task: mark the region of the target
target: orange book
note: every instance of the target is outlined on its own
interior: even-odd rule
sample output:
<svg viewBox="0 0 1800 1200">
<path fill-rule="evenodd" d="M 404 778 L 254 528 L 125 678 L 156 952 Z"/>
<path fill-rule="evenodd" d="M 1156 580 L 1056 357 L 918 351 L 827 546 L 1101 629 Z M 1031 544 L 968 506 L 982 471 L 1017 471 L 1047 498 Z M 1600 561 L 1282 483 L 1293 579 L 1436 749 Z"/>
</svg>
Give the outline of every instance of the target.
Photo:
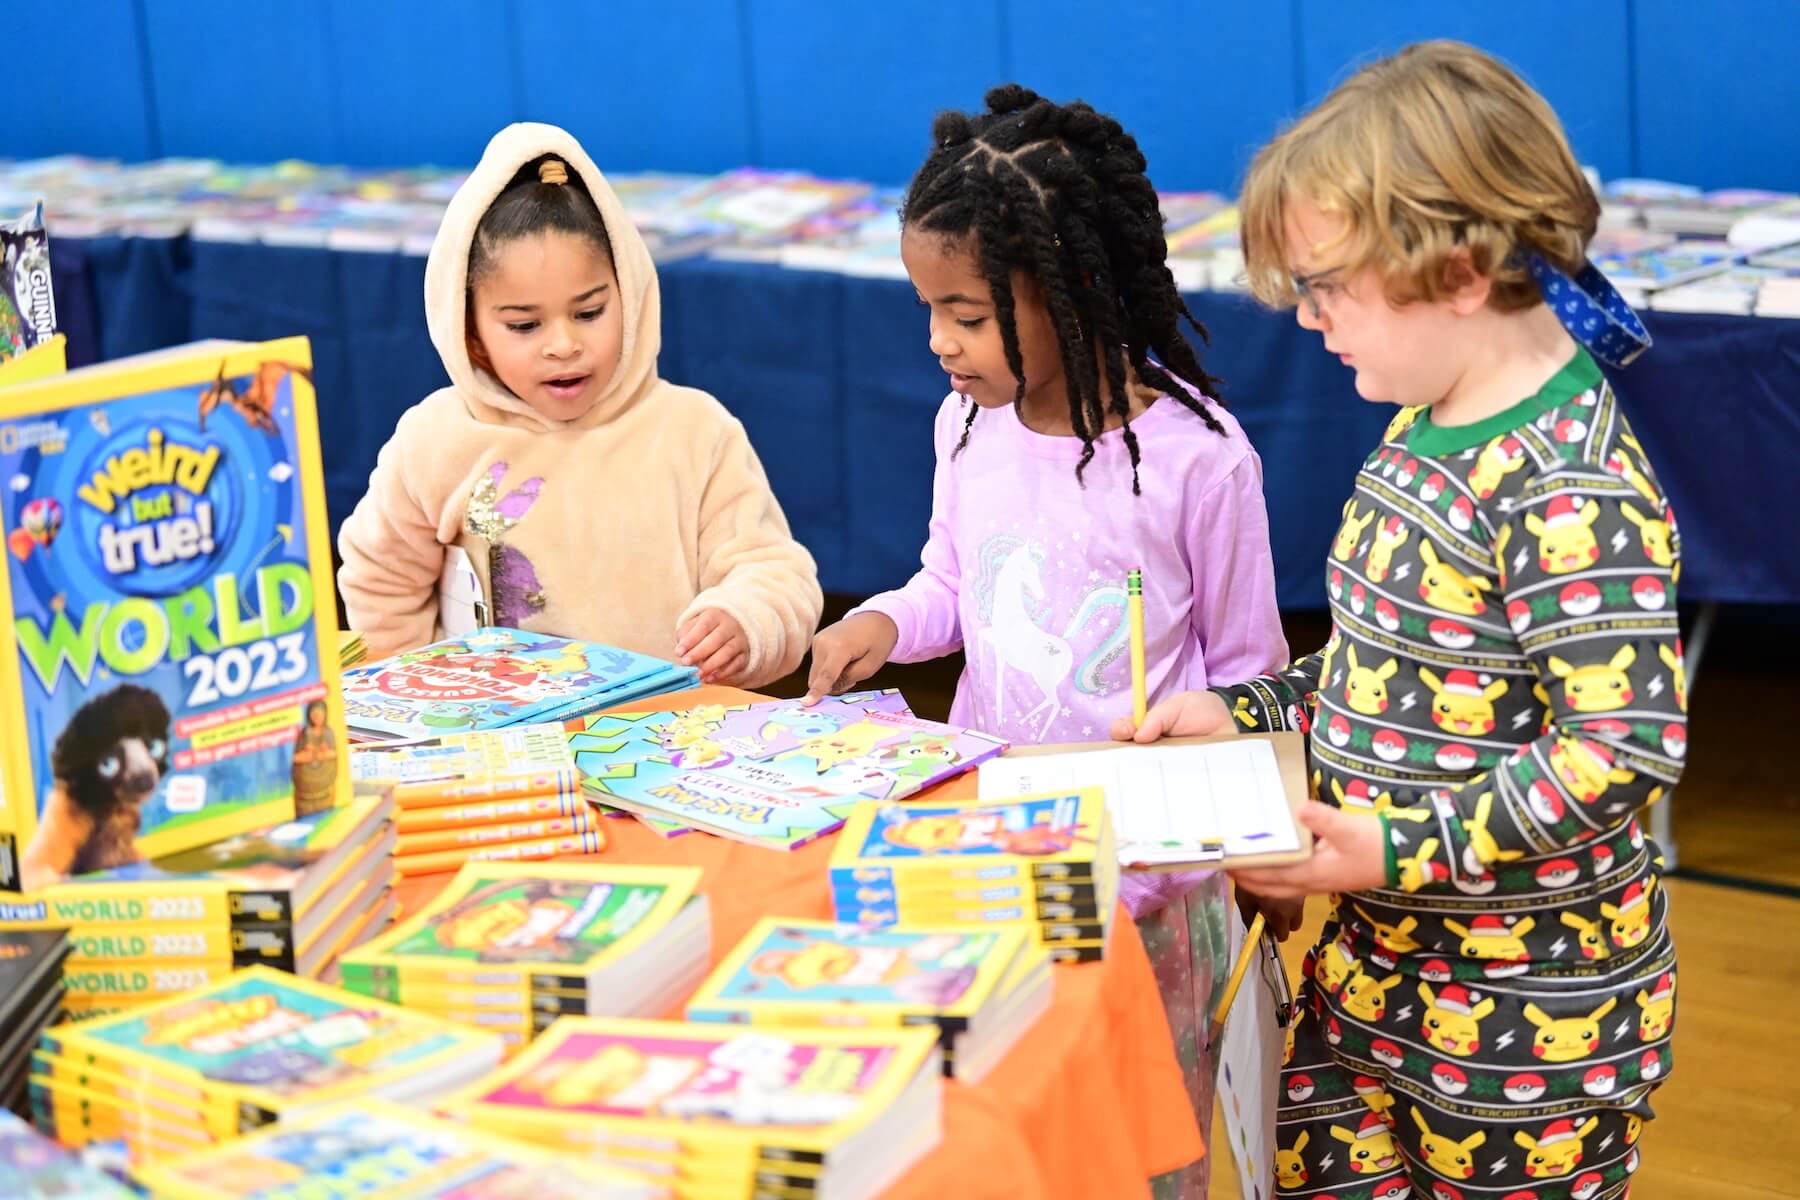
<svg viewBox="0 0 1800 1200">
<path fill-rule="evenodd" d="M 575 770 L 523 774 L 503 774 L 477 778 L 425 780 L 395 783 L 389 789 L 398 808 L 409 809 L 462 805 L 466 802 L 537 796 L 574 797 L 581 793 L 581 777 Z"/>
<path fill-rule="evenodd" d="M 537 795 L 468 805 L 399 810 L 394 814 L 397 831 L 403 836 L 430 830 L 455 829 L 471 826 L 505 824 L 561 817 L 589 816 L 593 807 L 581 796 Z"/>
<path fill-rule="evenodd" d="M 560 838 L 536 839 L 408 855 L 397 855 L 394 860 L 396 874 L 404 877 L 452 871 L 471 861 L 540 861 L 565 855 L 597 852 L 605 847 L 606 839 L 602 831 L 596 829 Z"/>
<path fill-rule="evenodd" d="M 584 813 L 569 817 L 560 817 L 517 823 L 473 825 L 447 829 L 423 831 L 399 835 L 394 853 L 404 856 L 517 841 L 546 839 L 584 833 L 592 828 L 593 820 Z"/>
</svg>

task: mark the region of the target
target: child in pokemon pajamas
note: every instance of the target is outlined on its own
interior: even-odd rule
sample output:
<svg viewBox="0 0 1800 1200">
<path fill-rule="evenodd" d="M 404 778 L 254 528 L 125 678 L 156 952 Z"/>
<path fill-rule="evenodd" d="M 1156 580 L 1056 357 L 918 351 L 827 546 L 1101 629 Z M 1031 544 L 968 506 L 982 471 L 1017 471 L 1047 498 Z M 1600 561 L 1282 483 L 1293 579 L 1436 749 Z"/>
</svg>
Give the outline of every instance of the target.
<svg viewBox="0 0 1800 1200">
<path fill-rule="evenodd" d="M 1591 289 L 1626 330 L 1634 325 L 1581 268 L 1598 208 L 1547 105 L 1502 65 L 1469 47 L 1429 42 L 1365 69 L 1261 153 L 1249 176 L 1242 212 L 1251 285 L 1263 299 L 1299 305 L 1299 321 L 1356 369 L 1359 394 L 1404 406 L 1359 472 L 1326 568 L 1334 631 L 1324 649 L 1272 674 L 1167 701 L 1118 737 L 1298 728 L 1309 731 L 1316 798 L 1301 814 L 1318 839 L 1308 864 L 1234 872 L 1238 884 L 1273 902 L 1332 892 L 1335 912 L 1310 956 L 1282 1075 L 1275 1166 L 1277 1196 L 1345 1200 L 1613 1200 L 1628 1193 L 1653 1090 L 1670 1072 L 1676 972 L 1657 858 L 1638 816 L 1678 780 L 1686 744 L 1685 683 L 1674 600 L 1680 545 L 1669 506 L 1594 355 L 1623 358 L 1569 291 Z M 1367 145 L 1413 167 L 1398 178 L 1353 163 Z"/>
</svg>

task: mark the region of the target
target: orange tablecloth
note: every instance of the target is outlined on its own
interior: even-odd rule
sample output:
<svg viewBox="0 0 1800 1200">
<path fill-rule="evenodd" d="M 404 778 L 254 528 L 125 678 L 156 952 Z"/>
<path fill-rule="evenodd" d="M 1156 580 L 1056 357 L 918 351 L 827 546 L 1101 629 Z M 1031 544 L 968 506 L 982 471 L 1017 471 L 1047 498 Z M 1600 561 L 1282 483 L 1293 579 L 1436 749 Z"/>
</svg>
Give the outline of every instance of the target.
<svg viewBox="0 0 1800 1200">
<path fill-rule="evenodd" d="M 1099 1197 L 1115 1200 L 1147 1195 L 1149 1177 L 1192 1162 L 1204 1152 L 1201 1135 L 1188 1103 L 1150 963 L 1128 913 L 1119 909 L 1105 962 L 1056 968 L 1054 1005 L 978 1086 L 946 1080 L 943 1141 L 888 1193 L 889 1200 L 1031 1200 L 1041 1197 Z M 699 865 L 711 910 L 714 964 L 764 915 L 827 919 L 832 915 L 826 867 L 835 837 L 783 854 L 696 832 L 665 840 L 630 818 L 605 821 L 608 846 L 593 858 L 623 863 Z M 404 880 L 398 888 L 405 912 L 415 911 L 448 882 L 448 874 Z M 757 698 L 731 689 L 705 688 L 656 701 L 677 707 L 701 703 L 740 703 Z M 940 798 L 972 798 L 976 790 L 972 773 L 933 791 Z"/>
</svg>

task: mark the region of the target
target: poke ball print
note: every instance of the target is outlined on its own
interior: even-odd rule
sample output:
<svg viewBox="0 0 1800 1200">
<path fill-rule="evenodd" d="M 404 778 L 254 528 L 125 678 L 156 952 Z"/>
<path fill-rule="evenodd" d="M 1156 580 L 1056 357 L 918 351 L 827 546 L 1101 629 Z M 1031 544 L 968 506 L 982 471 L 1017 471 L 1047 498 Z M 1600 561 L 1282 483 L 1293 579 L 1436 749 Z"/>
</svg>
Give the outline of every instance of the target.
<svg viewBox="0 0 1800 1200">
<path fill-rule="evenodd" d="M 1617 1070 L 1609 1065 L 1599 1065 L 1588 1071 L 1583 1080 L 1583 1089 L 1588 1095 L 1602 1097 L 1612 1094 L 1617 1082 Z"/>
<path fill-rule="evenodd" d="M 1326 733 L 1329 741 L 1336 747 L 1341 748 L 1347 744 L 1351 737 L 1351 726 L 1347 719 L 1341 714 L 1333 714 L 1327 725 Z"/>
<path fill-rule="evenodd" d="M 1457 499 L 1451 506 L 1447 514 L 1450 524 L 1460 532 L 1466 532 L 1473 526 L 1474 510 L 1472 502 L 1465 496 Z"/>
<path fill-rule="evenodd" d="M 1685 725 L 1680 723 L 1672 723 L 1665 726 L 1662 736 L 1662 744 L 1665 751 L 1671 758 L 1680 759 L 1685 756 L 1687 745 L 1687 731 Z"/>
<path fill-rule="evenodd" d="M 1559 596 L 1559 605 L 1566 614 L 1575 617 L 1584 617 L 1598 610 L 1602 602 L 1602 596 L 1598 587 L 1590 581 L 1578 580 L 1564 587 Z"/>
<path fill-rule="evenodd" d="M 1473 748 L 1463 744 L 1454 743 L 1440 747 L 1436 753 L 1435 760 L 1440 769 L 1449 772 L 1466 772 L 1473 769 L 1478 760 L 1477 752 Z"/>
<path fill-rule="evenodd" d="M 1370 1053 L 1375 1059 L 1391 1069 L 1397 1069 L 1404 1063 L 1404 1057 L 1402 1051 L 1396 1044 L 1385 1039 L 1378 1039 L 1371 1044 Z"/>
<path fill-rule="evenodd" d="M 1428 504 L 1436 501 L 1443 493 L 1446 483 L 1445 476 L 1440 472 L 1432 472 L 1421 485 L 1419 494 L 1421 499 Z"/>
<path fill-rule="evenodd" d="M 1458 622 L 1446 618 L 1435 620 L 1428 625 L 1428 633 L 1432 640 L 1439 645 L 1449 649 L 1458 650 L 1466 648 L 1474 642 L 1475 636 L 1472 630 Z"/>
<path fill-rule="evenodd" d="M 1514 600 L 1508 604 L 1506 611 L 1509 623 L 1515 634 L 1523 633 L 1529 626 L 1531 622 L 1531 610 L 1529 604 L 1522 600 Z"/>
<path fill-rule="evenodd" d="M 1544 1095 L 1548 1086 L 1542 1076 L 1530 1072 L 1510 1077 L 1503 1085 L 1503 1093 L 1511 1100 L 1522 1103 L 1534 1101 Z"/>
<path fill-rule="evenodd" d="M 1439 1063 L 1432 1068 L 1430 1075 L 1433 1085 L 1443 1094 L 1454 1097 L 1463 1094 L 1469 1088 L 1469 1081 L 1466 1073 L 1459 1068 L 1449 1063 Z"/>
<path fill-rule="evenodd" d="M 1453 972 L 1449 963 L 1441 959 L 1433 959 L 1425 963 L 1420 970 L 1420 977 L 1430 982 L 1441 983 L 1450 982 L 1453 978 Z"/>
<path fill-rule="evenodd" d="M 1535 872 L 1535 879 L 1539 886 L 1547 890 L 1555 890 L 1571 886 L 1579 878 L 1579 866 L 1572 858 L 1558 858 L 1544 864 Z"/>
<path fill-rule="evenodd" d="M 1391 729 L 1377 734 L 1371 743 L 1378 758 L 1390 763 L 1398 761 L 1408 753 L 1408 744 L 1404 736 Z"/>
<path fill-rule="evenodd" d="M 1634 601 L 1639 607 L 1647 611 L 1659 611 L 1664 608 L 1667 602 L 1667 592 L 1661 581 L 1651 576 L 1641 576 L 1635 580 L 1631 586 L 1631 594 Z"/>
<path fill-rule="evenodd" d="M 1310 1076 L 1300 1074 L 1290 1079 L 1287 1085 L 1286 1093 L 1290 1100 L 1297 1103 L 1302 1102 L 1310 1098 L 1315 1090 L 1315 1085 Z"/>
<path fill-rule="evenodd" d="M 1397 631 L 1400 625 L 1400 617 L 1396 607 L 1391 601 L 1381 597 L 1375 604 L 1375 614 L 1377 622 L 1384 630 L 1390 633 Z"/>
<path fill-rule="evenodd" d="M 1565 803 L 1556 789 L 1547 781 L 1540 779 L 1533 784 L 1528 793 L 1528 802 L 1534 815 L 1543 823 L 1553 825 L 1561 821 L 1566 811 Z"/>
</svg>

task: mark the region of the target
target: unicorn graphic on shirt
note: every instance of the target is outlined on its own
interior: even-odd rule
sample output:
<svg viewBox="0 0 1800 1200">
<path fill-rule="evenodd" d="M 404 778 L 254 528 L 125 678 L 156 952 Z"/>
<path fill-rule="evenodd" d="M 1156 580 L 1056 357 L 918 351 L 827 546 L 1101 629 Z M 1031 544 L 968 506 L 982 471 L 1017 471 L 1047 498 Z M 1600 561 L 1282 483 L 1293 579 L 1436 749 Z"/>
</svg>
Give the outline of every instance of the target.
<svg viewBox="0 0 1800 1200">
<path fill-rule="evenodd" d="M 1125 589 L 1115 584 L 1088 590 L 1067 626 L 1058 633 L 1045 628 L 1038 614 L 1048 606 L 1042 572 L 1044 549 L 1012 534 L 988 538 L 979 551 L 975 589 L 982 626 L 979 635 L 979 650 L 992 654 L 994 667 L 995 722 L 1005 721 L 1007 670 L 1026 674 L 1042 695 L 1039 703 L 1021 716 L 1020 723 L 1035 728 L 1035 737 L 1044 738 L 1061 711 L 1062 688 L 1071 681 L 1082 694 L 1095 695 L 1102 693 L 1101 676 L 1123 652 L 1128 631 Z M 1078 663 L 1072 642 L 1088 625 L 1107 612 L 1112 615 L 1112 626 L 1092 651 Z"/>
</svg>

